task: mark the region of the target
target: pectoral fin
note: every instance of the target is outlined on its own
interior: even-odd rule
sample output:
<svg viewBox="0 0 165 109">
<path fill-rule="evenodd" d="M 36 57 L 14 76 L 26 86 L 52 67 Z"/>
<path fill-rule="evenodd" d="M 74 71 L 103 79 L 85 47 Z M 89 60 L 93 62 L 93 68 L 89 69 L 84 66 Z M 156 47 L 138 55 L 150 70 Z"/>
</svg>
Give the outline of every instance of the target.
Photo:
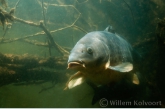
<svg viewBox="0 0 165 109">
<path fill-rule="evenodd" d="M 131 63 L 127 62 L 120 64 L 116 66 L 109 66 L 110 69 L 113 70 L 120 72 L 128 72 L 132 70 L 133 69 L 133 65 Z"/>
<path fill-rule="evenodd" d="M 77 73 L 71 76 L 66 84 L 66 88 L 65 86 L 64 90 L 69 89 L 71 89 L 83 83 L 85 79 L 84 78 L 83 74 L 81 72 L 77 72 Z"/>
<path fill-rule="evenodd" d="M 73 79 L 69 82 L 68 87 L 70 89 L 71 89 L 79 85 L 80 85 L 84 82 L 84 78 L 82 77 L 78 77 L 80 78 Z"/>
<path fill-rule="evenodd" d="M 137 85 L 140 83 L 137 75 L 135 73 L 133 76 L 133 81 L 132 82 Z"/>
</svg>

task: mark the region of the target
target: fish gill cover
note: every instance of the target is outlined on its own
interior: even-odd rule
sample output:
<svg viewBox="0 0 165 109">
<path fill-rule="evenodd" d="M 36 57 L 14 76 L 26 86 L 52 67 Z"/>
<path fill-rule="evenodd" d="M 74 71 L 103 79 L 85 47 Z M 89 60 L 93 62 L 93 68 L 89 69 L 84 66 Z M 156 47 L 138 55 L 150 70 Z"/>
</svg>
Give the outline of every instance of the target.
<svg viewBox="0 0 165 109">
<path fill-rule="evenodd" d="M 136 1 L 132 0 L 0 0 L 0 107 L 128 107 L 164 107 L 165 99 L 164 77 L 165 45 L 165 25 L 164 12 L 165 4 L 164 0 L 140 0 Z M 77 72 L 66 70 L 69 52 L 74 46 L 80 38 L 81 38 L 87 33 L 94 31 L 103 31 L 110 24 L 114 29 L 116 34 L 124 38 L 136 51 L 132 54 L 136 55 L 133 60 L 138 59 L 137 63 L 134 63 L 134 70 L 139 70 L 136 73 L 142 84 L 141 88 L 143 89 L 138 96 L 136 88 L 130 84 L 128 85 L 126 81 L 123 81 L 124 85 L 119 83 L 110 88 L 102 86 L 96 91 L 97 87 L 93 86 L 93 84 L 79 86 L 72 90 L 67 91 L 63 91 L 66 82 L 70 76 Z M 127 96 L 122 96 L 127 94 L 127 89 L 130 89 L 130 95 L 134 95 L 136 99 L 132 99 Z M 99 104 L 99 100 L 103 100 L 103 104 Z M 108 105 L 107 102 L 103 97 L 108 99 Z M 131 100 L 132 105 L 128 106 Z"/>
</svg>

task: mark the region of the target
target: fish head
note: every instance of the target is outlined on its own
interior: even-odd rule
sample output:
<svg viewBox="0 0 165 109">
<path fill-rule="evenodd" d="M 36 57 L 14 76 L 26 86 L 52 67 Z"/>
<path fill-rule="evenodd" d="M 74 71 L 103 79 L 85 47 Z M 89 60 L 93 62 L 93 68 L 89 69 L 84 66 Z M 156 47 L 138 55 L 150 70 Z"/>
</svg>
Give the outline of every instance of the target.
<svg viewBox="0 0 165 109">
<path fill-rule="evenodd" d="M 108 49 L 107 45 L 97 38 L 93 38 L 85 37 L 81 39 L 80 39 L 71 51 L 69 56 L 68 63 L 68 69 L 72 69 L 80 71 L 95 71 L 97 69 L 101 67 L 104 68 L 106 63 L 108 62 L 109 58 L 109 49 Z"/>
</svg>

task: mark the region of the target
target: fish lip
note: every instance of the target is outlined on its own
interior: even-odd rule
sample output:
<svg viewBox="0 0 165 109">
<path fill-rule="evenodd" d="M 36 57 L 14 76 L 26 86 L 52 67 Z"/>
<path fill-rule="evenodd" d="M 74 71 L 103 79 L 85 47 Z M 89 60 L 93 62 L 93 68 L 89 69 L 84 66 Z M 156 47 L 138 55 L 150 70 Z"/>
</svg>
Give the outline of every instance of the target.
<svg viewBox="0 0 165 109">
<path fill-rule="evenodd" d="M 72 62 L 68 62 L 68 66 L 67 69 L 72 69 L 81 68 L 85 68 L 85 65 L 83 61 L 70 61 Z"/>
</svg>

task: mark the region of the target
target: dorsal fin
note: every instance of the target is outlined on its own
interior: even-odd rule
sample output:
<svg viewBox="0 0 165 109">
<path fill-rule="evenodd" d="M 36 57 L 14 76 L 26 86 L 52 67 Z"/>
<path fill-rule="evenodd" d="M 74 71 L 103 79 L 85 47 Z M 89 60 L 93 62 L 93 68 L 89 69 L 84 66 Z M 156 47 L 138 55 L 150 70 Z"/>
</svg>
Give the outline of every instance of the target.
<svg viewBox="0 0 165 109">
<path fill-rule="evenodd" d="M 104 31 L 110 32 L 115 34 L 115 31 L 112 26 L 108 25 L 108 26 Z"/>
</svg>

